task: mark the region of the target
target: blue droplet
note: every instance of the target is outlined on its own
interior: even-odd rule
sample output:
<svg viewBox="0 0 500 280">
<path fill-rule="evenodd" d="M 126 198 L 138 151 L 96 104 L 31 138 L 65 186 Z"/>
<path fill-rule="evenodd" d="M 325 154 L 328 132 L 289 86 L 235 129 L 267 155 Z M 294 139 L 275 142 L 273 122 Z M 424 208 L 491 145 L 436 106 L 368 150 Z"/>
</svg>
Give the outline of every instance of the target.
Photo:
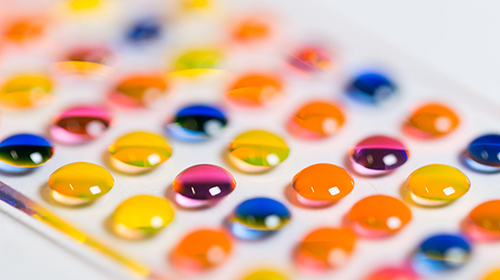
<svg viewBox="0 0 500 280">
<path fill-rule="evenodd" d="M 466 239 L 460 235 L 446 234 L 439 234 L 427 238 L 419 247 L 412 257 L 412 265 L 416 272 L 422 275 L 429 276 L 439 273 L 457 269 L 465 264 L 469 260 L 471 252 L 471 247 Z"/>
<path fill-rule="evenodd" d="M 494 134 L 487 134 L 489 135 L 484 135 L 477 138 L 470 143 L 464 155 L 464 160 L 472 169 L 483 172 L 495 172 L 500 171 L 500 135 Z"/>
<path fill-rule="evenodd" d="M 237 237 L 244 240 L 251 239 L 260 239 L 270 235 L 278 230 L 290 220 L 290 213 L 286 207 L 281 203 L 273 199 L 261 197 L 246 200 L 236 207 L 233 214 L 228 223 L 233 234 Z"/>
<path fill-rule="evenodd" d="M 394 94 L 396 89 L 395 85 L 386 77 L 378 73 L 368 72 L 362 74 L 358 76 L 348 85 L 347 90 L 347 94 L 352 98 L 360 102 L 364 103 L 373 104 L 377 104 L 382 102 L 386 100 Z"/>
<path fill-rule="evenodd" d="M 168 123 L 166 127 L 167 130 L 172 137 L 178 140 L 190 142 L 197 142 L 210 139 L 220 134 L 227 124 L 227 119 L 224 113 L 216 107 L 204 105 L 193 105 L 181 109 L 174 117 L 172 122 Z"/>
<path fill-rule="evenodd" d="M 48 140 L 41 136 L 30 134 L 18 134 L 7 138 L 0 142 L 0 170 L 9 173 L 21 173 L 26 171 L 31 168 L 37 167 L 48 161 L 52 156 L 54 151 L 52 145 Z"/>
<path fill-rule="evenodd" d="M 162 28 L 161 22 L 155 18 L 149 18 L 147 19 L 143 19 L 136 22 L 128 31 L 126 35 L 130 41 L 139 42 L 149 41 L 157 39 L 160 37 Z"/>
</svg>

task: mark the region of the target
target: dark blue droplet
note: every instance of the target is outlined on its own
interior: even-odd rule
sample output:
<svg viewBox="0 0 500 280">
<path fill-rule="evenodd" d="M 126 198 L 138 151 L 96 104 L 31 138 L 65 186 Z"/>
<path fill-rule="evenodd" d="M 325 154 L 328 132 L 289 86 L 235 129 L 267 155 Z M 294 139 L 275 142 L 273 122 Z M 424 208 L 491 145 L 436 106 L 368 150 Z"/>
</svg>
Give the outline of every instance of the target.
<svg viewBox="0 0 500 280">
<path fill-rule="evenodd" d="M 167 124 L 167 130 L 172 137 L 182 141 L 194 142 L 207 140 L 216 136 L 224 129 L 228 121 L 223 111 L 215 107 L 206 105 L 192 105 L 182 109 L 177 113 L 173 119 L 173 121 Z"/>
<path fill-rule="evenodd" d="M 386 77 L 378 73 L 368 72 L 362 74 L 358 76 L 348 85 L 347 90 L 347 94 L 352 98 L 362 103 L 375 104 L 383 102 L 394 94 L 396 89 L 395 85 Z"/>
<path fill-rule="evenodd" d="M 470 143 L 464 155 L 465 162 L 472 168 L 479 171 L 486 172 L 495 172 L 500 171 L 500 135 L 494 134 L 487 134 L 489 135 L 484 135 L 477 138 Z"/>
<path fill-rule="evenodd" d="M 126 35 L 130 41 L 139 42 L 149 41 L 154 40 L 159 38 L 161 34 L 162 28 L 161 22 L 155 18 L 150 18 L 146 19 L 143 19 L 134 23 L 128 31 Z"/>
<path fill-rule="evenodd" d="M 48 140 L 41 136 L 30 134 L 17 134 L 7 138 L 0 143 L 0 170 L 10 173 L 18 173 L 25 172 L 27 169 L 37 167 L 48 161 L 52 156 L 54 151 L 52 145 Z"/>
<path fill-rule="evenodd" d="M 469 260 L 471 252 L 471 247 L 466 239 L 460 235 L 446 234 L 438 234 L 428 238 L 422 242 L 412 257 L 412 263 L 413 267 L 419 274 L 429 276 L 437 273 L 449 271 L 457 269 L 465 264 Z"/>
</svg>

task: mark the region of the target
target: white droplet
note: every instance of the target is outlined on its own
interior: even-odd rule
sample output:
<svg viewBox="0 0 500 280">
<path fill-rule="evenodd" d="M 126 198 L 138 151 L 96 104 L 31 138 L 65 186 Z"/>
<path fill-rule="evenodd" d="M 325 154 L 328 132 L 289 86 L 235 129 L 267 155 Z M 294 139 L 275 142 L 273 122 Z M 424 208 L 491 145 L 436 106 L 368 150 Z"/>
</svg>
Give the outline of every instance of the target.
<svg viewBox="0 0 500 280">
<path fill-rule="evenodd" d="M 340 192 L 339 188 L 335 186 L 336 187 L 333 187 L 328 190 L 331 195 L 334 196 L 340 193 Z"/>
<path fill-rule="evenodd" d="M 209 193 L 213 196 L 214 196 L 221 193 L 221 189 L 217 186 L 215 186 L 209 189 Z"/>
<path fill-rule="evenodd" d="M 275 229 L 280 226 L 281 220 L 277 215 L 270 215 L 265 218 L 264 221 L 265 226 L 269 229 Z"/>
<path fill-rule="evenodd" d="M 325 134 L 331 134 L 337 130 L 338 124 L 336 120 L 332 118 L 325 118 L 322 123 L 322 129 Z"/>
<path fill-rule="evenodd" d="M 154 216 L 153 218 L 152 216 L 150 223 L 151 221 L 151 226 L 156 229 L 162 227 L 163 223 L 163 219 L 162 218 L 158 216 Z"/>
<path fill-rule="evenodd" d="M 280 159 L 279 158 L 276 154 L 269 154 L 266 158 L 266 159 L 269 164 L 269 165 L 274 166 L 278 164 L 279 164 Z"/>
<path fill-rule="evenodd" d="M 38 152 L 33 152 L 35 153 L 30 154 L 30 157 L 32 161 L 36 164 L 40 163 L 44 160 L 43 159 L 42 155 Z"/>
<path fill-rule="evenodd" d="M 454 188 L 450 186 L 451 187 L 448 187 L 444 189 L 443 188 L 443 192 L 446 193 L 444 194 L 448 196 L 454 193 L 455 193 L 455 189 Z"/>
<path fill-rule="evenodd" d="M 148 156 L 148 162 L 152 165 L 154 166 L 155 165 L 161 161 L 161 157 L 157 154 L 152 154 Z"/>
<path fill-rule="evenodd" d="M 106 127 L 100 122 L 96 120 L 95 120 L 88 123 L 87 124 L 85 128 L 86 128 L 86 132 L 91 136 L 93 137 L 97 137 L 101 135 L 106 129 Z"/>
<path fill-rule="evenodd" d="M 434 125 L 435 127 L 438 131 L 443 133 L 448 131 L 451 129 L 452 123 L 450 119 L 446 117 L 439 117 L 435 120 Z"/>
<path fill-rule="evenodd" d="M 215 264 L 221 263 L 225 258 L 225 252 L 223 248 L 219 246 L 211 246 L 207 251 L 207 259 L 210 263 Z"/>
<path fill-rule="evenodd" d="M 101 189 L 97 186 L 93 186 L 89 188 L 89 189 L 92 194 L 97 194 L 101 192 Z"/>
<path fill-rule="evenodd" d="M 386 223 L 389 229 L 394 230 L 400 228 L 402 224 L 402 222 L 399 218 L 395 216 L 390 216 L 386 221 Z"/>
<path fill-rule="evenodd" d="M 220 132 L 222 127 L 222 123 L 220 121 L 216 120 L 209 120 L 204 123 L 203 128 L 206 134 L 212 137 L 215 136 Z"/>
<path fill-rule="evenodd" d="M 328 255 L 328 259 L 327 259 L 329 264 L 335 267 L 343 265 L 346 261 L 347 260 L 347 256 L 344 250 L 337 248 L 335 248 L 330 251 Z"/>
<path fill-rule="evenodd" d="M 397 163 L 397 157 L 393 154 L 389 154 L 383 157 L 383 161 L 386 166 L 391 166 Z"/>
<path fill-rule="evenodd" d="M 444 259 L 446 263 L 452 266 L 458 266 L 465 262 L 466 261 L 468 257 L 467 255 L 467 251 L 461 248 L 454 247 L 445 251 L 443 255 L 444 255 Z"/>
</svg>

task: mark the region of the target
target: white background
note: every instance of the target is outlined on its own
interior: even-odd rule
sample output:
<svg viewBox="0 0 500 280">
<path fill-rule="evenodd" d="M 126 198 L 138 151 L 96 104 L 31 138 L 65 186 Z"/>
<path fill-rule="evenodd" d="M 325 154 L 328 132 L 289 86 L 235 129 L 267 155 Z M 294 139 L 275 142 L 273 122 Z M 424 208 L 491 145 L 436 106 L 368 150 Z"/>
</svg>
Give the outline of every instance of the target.
<svg viewBox="0 0 500 280">
<path fill-rule="evenodd" d="M 498 91 L 500 84 L 500 17 L 498 17 L 499 2 L 492 0 L 475 1 L 459 0 L 452 1 L 440 0 L 404 1 L 392 0 L 366 1 L 356 0 L 348 1 L 325 1 L 330 8 L 345 15 L 383 40 L 387 41 L 408 53 L 484 96 L 500 103 L 500 95 Z M 92 280 L 109 279 L 102 272 L 93 269 L 90 265 L 49 240 L 0 212 L 0 248 L 5 251 L 0 252 L 0 280 L 6 275 L 10 275 L 9 279 L 79 279 Z"/>
</svg>

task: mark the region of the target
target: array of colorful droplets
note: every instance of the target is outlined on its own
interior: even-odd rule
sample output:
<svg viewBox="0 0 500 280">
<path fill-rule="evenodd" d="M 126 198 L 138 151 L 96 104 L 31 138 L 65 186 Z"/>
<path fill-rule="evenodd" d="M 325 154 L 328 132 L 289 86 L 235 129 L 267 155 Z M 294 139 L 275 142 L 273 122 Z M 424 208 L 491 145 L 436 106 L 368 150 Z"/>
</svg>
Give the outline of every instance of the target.
<svg viewBox="0 0 500 280">
<path fill-rule="evenodd" d="M 459 124 L 459 119 L 456 113 L 446 106 L 436 103 L 429 103 L 418 108 L 408 119 L 404 126 L 405 132 L 409 135 L 418 138 L 429 139 L 440 137 L 448 134 L 455 130 Z"/>
<path fill-rule="evenodd" d="M 183 76 L 190 77 L 197 76 L 201 74 L 213 72 L 213 71 L 218 69 L 220 62 L 222 58 L 222 52 L 216 49 L 199 49 L 197 50 L 189 50 L 181 54 L 177 59 L 174 64 L 172 72 L 178 75 Z"/>
<path fill-rule="evenodd" d="M 242 203 L 237 206 L 232 215 L 228 218 L 227 222 L 230 229 L 234 236 L 243 240 L 255 240 L 264 238 L 270 236 L 281 228 L 290 220 L 291 216 L 289 211 L 285 205 L 271 198 L 259 197 L 243 201 Z"/>
<path fill-rule="evenodd" d="M 0 91 L 0 105 L 10 108 L 17 109 L 22 109 L 35 107 L 43 105 L 54 99 L 51 93 L 53 87 L 53 83 L 49 76 L 45 75 L 20 75 L 18 76 L 10 77 L 3 85 Z"/>
<path fill-rule="evenodd" d="M 48 181 L 53 199 L 60 203 L 67 205 L 80 205 L 92 202 L 109 192 L 114 185 L 114 180 L 111 174 L 104 168 L 98 165 L 86 162 L 76 162 L 62 166 L 51 174 Z"/>
<path fill-rule="evenodd" d="M 327 70 L 331 65 L 331 58 L 328 52 L 324 49 L 318 46 L 305 46 L 301 48 L 290 54 L 288 61 L 288 65 L 294 69 L 304 72 L 314 72 L 322 70 Z"/>
<path fill-rule="evenodd" d="M 348 215 L 352 229 L 361 236 L 369 238 L 377 238 L 386 237 L 398 232 L 406 226 L 410 221 L 412 217 L 411 211 L 407 205 L 402 201 L 394 197 L 383 195 L 374 195 L 362 199 L 355 204 L 351 209 Z"/>
<path fill-rule="evenodd" d="M 392 81 L 387 77 L 380 73 L 372 72 L 366 72 L 354 77 L 352 81 L 348 85 L 346 91 L 347 95 L 351 98 L 361 103 L 370 104 L 376 105 L 382 103 L 387 100 L 396 93 L 396 87 Z"/>
<path fill-rule="evenodd" d="M 465 220 L 465 229 L 469 236 L 475 240 L 480 241 L 496 241 L 500 240 L 500 200 L 491 200 L 480 204 L 473 209 Z"/>
<path fill-rule="evenodd" d="M 229 146 L 229 158 L 236 167 L 242 171 L 249 173 L 257 173 L 267 171 L 275 167 L 286 159 L 289 153 L 289 149 L 286 143 L 278 136 L 270 132 L 262 130 L 250 130 L 236 137 Z"/>
<path fill-rule="evenodd" d="M 232 250 L 232 242 L 224 231 L 216 229 L 201 229 L 190 233 L 182 239 L 172 254 L 172 261 L 177 269 L 186 273 L 196 273 L 208 270 L 214 268 L 223 264 L 229 256 Z"/>
<path fill-rule="evenodd" d="M 467 263 L 470 258 L 472 248 L 467 239 L 461 235 L 449 234 L 439 234 L 430 237 L 423 241 L 413 255 L 411 260 L 412 266 L 417 273 L 424 276 L 435 276 L 445 272 L 454 271 Z"/>
<path fill-rule="evenodd" d="M 54 152 L 54 149 L 51 143 L 44 137 L 32 134 L 16 134 L 5 139 L 0 142 L 0 171 L 8 173 L 23 173 L 33 168 L 39 167 L 48 161 L 52 156 Z"/>
<path fill-rule="evenodd" d="M 393 171 L 404 164 L 408 160 L 409 152 L 403 143 L 394 138 L 385 136 L 378 135 L 376 136 L 369 137 L 356 144 L 356 146 L 350 150 L 350 154 L 349 156 L 353 169 L 358 173 L 362 175 L 381 175 Z"/>
<path fill-rule="evenodd" d="M 80 144 L 102 137 L 112 124 L 112 117 L 111 113 L 103 108 L 95 106 L 77 106 L 64 111 L 53 120 L 50 126 L 49 130 L 52 138 L 58 142 L 66 144 Z"/>
<path fill-rule="evenodd" d="M 288 280 L 289 278 L 284 274 L 275 270 L 269 269 L 260 269 L 255 271 L 254 271 L 242 278 L 242 280 Z"/>
<path fill-rule="evenodd" d="M 103 76 L 108 75 L 112 69 L 113 63 L 113 55 L 111 49 L 105 45 L 91 45 L 89 46 L 79 46 L 69 51 L 60 61 L 55 64 L 56 68 L 60 73 L 67 74 L 88 76 L 86 75 Z"/>
<path fill-rule="evenodd" d="M 351 175 L 344 168 L 331 164 L 321 163 L 306 167 L 294 176 L 292 183 L 298 201 L 304 205 L 309 206 L 321 206 L 330 204 L 336 202 L 346 196 L 353 190 L 355 182 Z"/>
<path fill-rule="evenodd" d="M 463 157 L 468 166 L 477 171 L 486 172 L 496 172 L 500 171 L 500 135 L 496 134 L 486 134 L 488 135 L 483 135 L 475 139 L 470 143 L 465 152 Z"/>
<path fill-rule="evenodd" d="M 226 126 L 228 121 L 224 112 L 218 108 L 213 106 L 197 104 L 185 107 L 178 111 L 171 121 L 167 123 L 166 128 L 169 133 L 169 135 L 178 140 L 190 142 L 196 142 L 208 140 L 218 136 Z"/>
<path fill-rule="evenodd" d="M 253 42 L 257 41 L 261 41 L 267 38 L 271 35 L 271 27 L 269 22 L 261 18 L 253 17 L 255 18 L 248 18 L 244 19 L 237 23 L 232 31 L 232 37 L 236 40 L 243 43 Z"/>
<path fill-rule="evenodd" d="M 3 37 L 11 41 L 21 42 L 33 40 L 42 37 L 45 30 L 46 21 L 40 17 L 23 17 L 10 22 L 8 26 L 4 32 Z"/>
<path fill-rule="evenodd" d="M 218 201 L 232 192 L 236 186 L 236 182 L 233 176 L 228 171 L 221 167 L 209 164 L 200 164 L 189 167 L 176 176 L 173 182 L 172 187 L 175 192 L 175 201 L 180 205 L 187 208 L 191 208 L 211 206 Z"/>
<path fill-rule="evenodd" d="M 415 203 L 424 206 L 441 206 L 451 203 L 465 194 L 469 190 L 471 183 L 467 176 L 459 170 L 451 166 L 440 164 L 431 164 L 420 168 L 411 173 L 406 182 L 411 198 Z"/>
<path fill-rule="evenodd" d="M 127 76 L 119 82 L 109 93 L 108 98 L 114 103 L 125 107 L 136 108 L 149 107 L 158 101 L 161 97 L 165 97 L 168 85 L 164 77 L 160 74 L 137 74 L 135 75 Z"/>
<path fill-rule="evenodd" d="M 126 239 L 142 239 L 154 235 L 170 223 L 171 223 L 175 215 L 174 210 L 168 200 L 158 197 L 150 195 L 137 195 L 122 202 L 113 213 L 111 218 L 113 231 L 119 236 Z"/>
<path fill-rule="evenodd" d="M 126 40 L 137 43 L 144 43 L 156 40 L 160 38 L 162 31 L 162 25 L 161 21 L 157 18 L 153 16 L 147 18 L 143 18 L 136 21 L 130 26 L 126 33 Z"/>
<path fill-rule="evenodd" d="M 229 88 L 226 94 L 227 99 L 232 102 L 243 106 L 256 107 L 269 106 L 277 102 L 282 95 L 283 82 L 280 77 L 272 74 L 254 73 L 250 74 L 246 74 L 235 81 Z"/>
<path fill-rule="evenodd" d="M 319 139 L 328 137 L 336 133 L 344 123 L 345 119 L 342 112 L 335 103 L 326 101 L 315 101 L 304 104 L 292 117 L 288 123 L 288 130 L 296 137 L 304 139 Z"/>
<path fill-rule="evenodd" d="M 350 229 L 325 227 L 316 229 L 306 235 L 298 246 L 296 257 L 297 264 L 302 270 L 313 272 L 324 271 L 329 269 L 341 267 L 348 261 L 349 257 L 354 249 L 355 243 L 355 235 Z"/>
<path fill-rule="evenodd" d="M 114 144 L 109 147 L 109 151 L 111 158 L 111 164 L 118 170 L 127 173 L 139 173 L 151 170 L 153 168 L 161 164 L 170 158 L 172 154 L 172 150 L 166 139 L 159 135 L 147 132 L 132 132 L 121 137 L 114 142 Z"/>
</svg>

